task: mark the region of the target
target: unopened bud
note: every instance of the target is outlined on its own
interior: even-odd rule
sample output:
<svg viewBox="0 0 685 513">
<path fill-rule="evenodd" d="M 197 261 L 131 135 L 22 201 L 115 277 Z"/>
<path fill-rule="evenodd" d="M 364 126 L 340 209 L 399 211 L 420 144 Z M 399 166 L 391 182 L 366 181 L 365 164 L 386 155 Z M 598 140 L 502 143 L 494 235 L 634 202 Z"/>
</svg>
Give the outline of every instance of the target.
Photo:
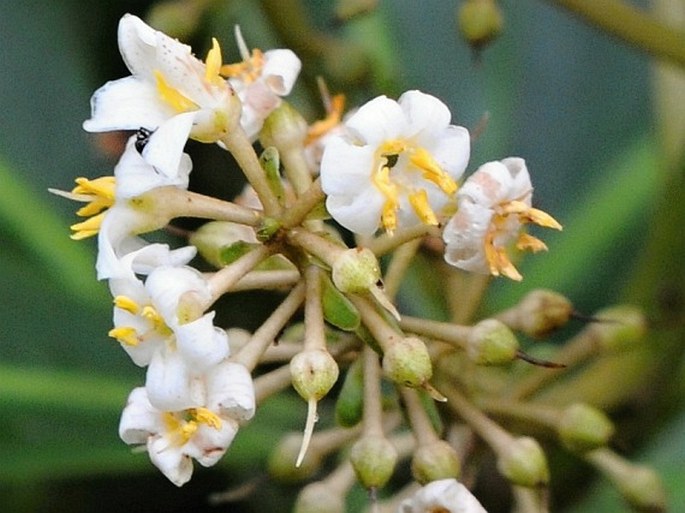
<svg viewBox="0 0 685 513">
<path fill-rule="evenodd" d="M 317 451 L 313 450 L 309 450 L 302 461 L 300 466 L 296 467 L 293 463 L 296 459 L 301 448 L 302 439 L 302 435 L 291 433 L 282 438 L 275 448 L 270 454 L 268 460 L 268 471 L 271 477 L 279 481 L 286 483 L 292 483 L 304 481 L 316 473 L 320 468 L 322 460 Z"/>
<path fill-rule="evenodd" d="M 332 356 L 326 351 L 322 349 L 306 350 L 295 355 L 290 362 L 290 368 L 292 384 L 301 397 L 307 400 L 313 399 L 318 400 L 325 396 L 337 380 L 339 372 L 338 365 Z"/>
<path fill-rule="evenodd" d="M 459 459 L 453 447 L 447 442 L 442 439 L 433 443 L 420 446 L 414 453 L 411 466 L 414 479 L 422 485 L 432 481 L 448 478 L 455 478 L 459 477 L 461 468 Z"/>
<path fill-rule="evenodd" d="M 614 432 L 614 426 L 608 417 L 598 409 L 582 403 L 577 403 L 566 408 L 562 413 L 557 430 L 562 443 L 572 452 L 585 452 L 607 444 Z"/>
<path fill-rule="evenodd" d="M 359 481 L 362 486 L 368 489 L 373 489 L 383 487 L 393 474 L 398 455 L 394 446 L 385 438 L 381 436 L 366 436 L 359 439 L 353 446 L 350 453 L 350 460 Z"/>
<path fill-rule="evenodd" d="M 420 387 L 430 380 L 432 376 L 432 365 L 428 351 L 423 341 L 415 337 L 407 337 L 392 342 L 385 350 L 382 360 L 382 367 L 386 375 L 395 382 L 410 387 L 415 388 Z"/>
<path fill-rule="evenodd" d="M 199 254 L 208 262 L 218 268 L 223 267 L 250 250 L 252 244 L 257 244 L 257 239 L 254 230 L 247 226 L 225 221 L 213 221 L 204 224 L 191 235 L 189 242 L 198 249 Z"/>
<path fill-rule="evenodd" d="M 370 288 L 378 284 L 381 279 L 381 270 L 377 259 L 373 252 L 366 248 L 353 248 L 344 251 L 337 257 L 332 267 L 332 280 L 336 287 L 341 291 L 347 293 L 359 293 L 369 291 Z"/>
<path fill-rule="evenodd" d="M 315 482 L 309 484 L 300 491 L 294 506 L 293 513 L 345 513 L 345 498 L 340 492 L 333 487 L 329 486 L 326 482 Z"/>
<path fill-rule="evenodd" d="M 473 327 L 469 334 L 467 347 L 466 351 L 469 358 L 475 363 L 479 365 L 500 365 L 509 363 L 515 360 L 520 346 L 517 339 L 509 328 L 501 322 L 495 319 L 487 319 L 480 322 Z"/>
<path fill-rule="evenodd" d="M 536 487 L 544 485 L 549 481 L 549 471 L 546 458 L 544 453 L 538 442 L 534 439 L 529 437 L 521 437 L 516 439 L 506 447 L 500 456 L 497 465 L 501 473 L 511 482 L 516 485 L 527 487 Z"/>
<path fill-rule="evenodd" d="M 549 290 L 540 289 L 532 291 L 526 295 L 517 308 L 517 317 L 515 325 L 510 325 L 514 328 L 533 338 L 543 338 L 568 322 L 573 312 L 573 306 L 567 298 L 560 294 Z"/>
<path fill-rule="evenodd" d="M 617 351 L 627 350 L 633 347 L 644 337 L 647 327 L 647 322 L 641 310 L 629 305 L 618 305 L 601 310 L 593 316 L 598 320 L 588 328 L 597 341 L 598 346 L 604 350 Z"/>
<path fill-rule="evenodd" d="M 503 16 L 495 0 L 465 0 L 460 6 L 458 13 L 458 25 L 464 39 L 475 49 L 479 49 L 492 41 L 501 33 L 503 26 Z"/>
<path fill-rule="evenodd" d="M 273 111 L 266 119 L 259 135 L 260 141 L 263 147 L 273 146 L 282 151 L 287 148 L 303 146 L 305 138 L 307 134 L 308 124 L 301 114 L 287 102 L 283 101 L 280 106 Z"/>
</svg>

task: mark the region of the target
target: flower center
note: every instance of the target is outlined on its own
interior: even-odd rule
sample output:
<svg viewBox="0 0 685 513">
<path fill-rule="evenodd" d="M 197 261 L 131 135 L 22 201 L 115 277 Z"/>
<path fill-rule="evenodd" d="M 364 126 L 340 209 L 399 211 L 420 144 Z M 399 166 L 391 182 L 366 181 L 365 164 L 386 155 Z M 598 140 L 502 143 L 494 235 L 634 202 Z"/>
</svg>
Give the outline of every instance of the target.
<svg viewBox="0 0 685 513">
<path fill-rule="evenodd" d="M 428 192 L 411 175 L 418 170 L 422 180 L 430 182 L 439 188 L 447 197 L 452 197 L 456 192 L 458 187 L 456 183 L 441 167 L 429 151 L 422 147 L 413 145 L 403 140 L 387 140 L 380 147 L 377 153 L 377 168 L 372 176 L 372 181 L 385 198 L 381 216 L 381 223 L 387 232 L 391 233 L 397 228 L 397 212 L 400 207 L 399 194 L 406 194 L 410 205 L 417 216 L 424 224 L 437 225 L 438 219 L 428 200 Z M 403 154 L 407 156 L 408 164 L 403 165 L 402 169 L 398 169 L 400 158 Z"/>
<path fill-rule="evenodd" d="M 126 296 L 120 295 L 114 298 L 114 304 L 116 308 L 122 309 L 134 315 L 139 316 L 147 320 L 151 325 L 150 329 L 142 333 L 132 326 L 122 326 L 111 329 L 108 333 L 110 337 L 114 338 L 121 343 L 130 346 L 136 346 L 152 335 L 158 335 L 166 338 L 172 335 L 173 331 L 169 328 L 160 314 L 150 305 L 142 306 L 132 299 Z"/>
<path fill-rule="evenodd" d="M 492 274 L 496 276 L 502 275 L 519 282 L 523 278 L 509 258 L 505 247 L 497 246 L 497 240 L 500 236 L 504 236 L 511 231 L 513 222 L 518 226 L 530 223 L 549 228 L 561 230 L 561 225 L 551 216 L 543 211 L 527 206 L 523 201 L 513 200 L 498 206 L 485 237 L 485 256 Z M 535 252 L 547 250 L 547 246 L 539 239 L 526 233 L 519 233 L 515 244 L 517 249 Z"/>
<path fill-rule="evenodd" d="M 222 422 L 219 416 L 206 408 L 199 407 L 186 410 L 180 413 L 166 412 L 163 415 L 164 422 L 174 444 L 177 445 L 183 445 L 189 441 L 195 433 L 202 423 L 217 430 L 221 428 Z"/>
</svg>

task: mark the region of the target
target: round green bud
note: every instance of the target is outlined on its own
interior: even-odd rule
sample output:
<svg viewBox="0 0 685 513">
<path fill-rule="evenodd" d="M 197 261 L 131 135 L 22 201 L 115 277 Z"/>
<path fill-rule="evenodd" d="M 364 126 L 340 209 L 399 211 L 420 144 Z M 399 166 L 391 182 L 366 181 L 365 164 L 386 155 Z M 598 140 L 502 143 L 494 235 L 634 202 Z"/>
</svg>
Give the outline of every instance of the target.
<svg viewBox="0 0 685 513">
<path fill-rule="evenodd" d="M 310 446 L 300 466 L 295 466 L 293 463 L 296 459 L 300 451 L 302 442 L 302 433 L 290 433 L 283 437 L 269 455 L 267 466 L 269 474 L 275 479 L 281 482 L 288 483 L 294 483 L 304 481 L 314 475 L 321 467 L 322 459 L 314 447 Z"/>
<path fill-rule="evenodd" d="M 595 339 L 599 347 L 605 350 L 620 351 L 633 348 L 644 338 L 647 328 L 647 322 L 642 311 L 636 307 L 628 305 L 618 305 L 598 311 L 594 316 L 598 320 L 588 328 Z"/>
<path fill-rule="evenodd" d="M 255 231 L 250 227 L 243 225 L 226 221 L 213 221 L 204 224 L 191 235 L 189 242 L 197 248 L 200 255 L 208 262 L 217 268 L 221 268 L 230 263 L 230 259 L 227 260 L 226 249 L 233 247 L 237 249 L 240 242 L 249 249 L 250 243 L 257 243 Z"/>
<path fill-rule="evenodd" d="M 364 436 L 357 441 L 352 447 L 350 454 L 350 461 L 356 474 L 358 480 L 362 486 L 368 489 L 373 489 L 383 487 L 393 474 L 398 455 L 394 446 L 385 438 L 381 436 Z"/>
<path fill-rule="evenodd" d="M 549 471 L 545 455 L 540 445 L 535 439 L 528 437 L 519 437 L 509 444 L 499 456 L 497 466 L 500 472 L 513 484 L 526 487 L 537 487 L 547 484 L 549 480 Z"/>
<path fill-rule="evenodd" d="M 338 491 L 324 482 L 315 482 L 309 484 L 301 490 L 296 500 L 293 511 L 295 513 L 345 513 L 345 497 Z"/>
<path fill-rule="evenodd" d="M 543 338 L 568 322 L 573 312 L 573 306 L 567 298 L 560 294 L 550 290 L 538 289 L 528 293 L 520 303 L 518 309 L 519 314 L 516 329 L 533 338 Z"/>
<path fill-rule="evenodd" d="M 282 151 L 287 148 L 303 146 L 307 134 L 308 124 L 301 114 L 287 102 L 283 101 L 266 119 L 259 135 L 260 141 L 263 147 L 273 146 Z"/>
<path fill-rule="evenodd" d="M 475 363 L 479 365 L 500 365 L 509 363 L 515 360 L 519 349 L 519 345 L 518 341 L 511 330 L 503 323 L 495 319 L 487 319 L 480 322 L 473 327 L 469 334 L 467 347 L 466 351 L 469 358 Z"/>
<path fill-rule="evenodd" d="M 449 478 L 458 478 L 461 470 L 460 462 L 456 452 L 452 446 L 447 442 L 442 439 L 433 443 L 418 447 L 413 456 L 411 465 L 413 478 L 418 482 L 423 485 L 433 481 Z"/>
<path fill-rule="evenodd" d="M 562 413 L 557 429 L 560 439 L 566 448 L 573 452 L 585 452 L 606 445 L 614 432 L 614 426 L 608 417 L 598 409 L 582 403 L 576 403 L 566 408 Z"/>
<path fill-rule="evenodd" d="M 432 365 L 428 351 L 423 341 L 415 337 L 407 337 L 391 342 L 385 349 L 382 360 L 382 367 L 387 377 L 396 383 L 415 388 L 422 387 L 432 376 Z"/>
<path fill-rule="evenodd" d="M 313 399 L 318 400 L 325 396 L 337 380 L 339 373 L 339 369 L 337 364 L 333 357 L 326 351 L 322 349 L 317 349 L 313 350 L 306 350 L 295 355 L 290 362 L 290 368 L 292 384 L 301 397 L 306 400 Z"/>
<path fill-rule="evenodd" d="M 381 270 L 377 259 L 373 252 L 366 248 L 353 248 L 344 251 L 338 256 L 333 264 L 331 276 L 334 284 L 341 292 L 350 293 L 355 293 L 366 292 L 373 286 L 377 285 L 381 279 Z"/>
<path fill-rule="evenodd" d="M 465 40 L 474 48 L 479 49 L 492 41 L 501 33 L 503 26 L 503 16 L 497 4 L 494 0 L 466 0 L 460 5 L 457 16 L 459 29 Z"/>
</svg>

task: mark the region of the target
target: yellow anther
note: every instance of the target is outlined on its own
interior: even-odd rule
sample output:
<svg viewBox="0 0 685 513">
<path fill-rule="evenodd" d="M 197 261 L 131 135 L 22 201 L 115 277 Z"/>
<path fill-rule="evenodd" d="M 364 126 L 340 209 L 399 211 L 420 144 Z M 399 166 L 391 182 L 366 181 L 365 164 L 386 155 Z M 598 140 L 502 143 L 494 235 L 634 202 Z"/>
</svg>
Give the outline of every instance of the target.
<svg viewBox="0 0 685 513">
<path fill-rule="evenodd" d="M 241 62 L 220 66 L 220 74 L 225 77 L 232 78 L 238 78 L 248 84 L 257 80 L 261 75 L 264 64 L 264 56 L 261 50 L 253 48 L 251 57 Z"/>
<path fill-rule="evenodd" d="M 207 54 L 206 63 L 205 79 L 209 84 L 220 85 L 225 82 L 220 75 L 222 64 L 222 58 L 220 46 L 216 38 L 212 38 L 212 47 Z"/>
<path fill-rule="evenodd" d="M 524 219 L 528 221 L 543 227 L 551 228 L 559 230 L 563 230 L 561 224 L 557 222 L 554 218 L 545 212 L 541 210 L 533 208 L 529 208 L 523 215 Z"/>
<path fill-rule="evenodd" d="M 222 420 L 217 414 L 206 408 L 200 407 L 191 410 L 191 416 L 198 422 L 196 423 L 205 424 L 217 430 L 221 429 L 222 424 Z"/>
<path fill-rule="evenodd" d="M 318 139 L 340 124 L 345 104 L 345 96 L 342 94 L 338 94 L 333 97 L 330 102 L 330 107 L 324 119 L 315 122 L 309 127 L 305 143 L 307 145 Z"/>
<path fill-rule="evenodd" d="M 438 225 L 438 220 L 428 202 L 428 198 L 427 193 L 423 188 L 414 193 L 410 194 L 408 198 L 411 205 L 414 211 L 424 224 L 431 225 Z"/>
<path fill-rule="evenodd" d="M 114 199 L 116 180 L 114 176 L 103 176 L 92 180 L 82 177 L 77 178 L 75 181 L 77 185 L 72 191 L 72 194 L 96 196 L 104 198 Z"/>
<path fill-rule="evenodd" d="M 183 422 L 178 431 L 178 435 L 180 436 L 181 442 L 183 444 L 187 443 L 197 430 L 199 426 L 198 426 L 197 422 L 193 421 L 186 421 L 188 422 Z"/>
<path fill-rule="evenodd" d="M 126 296 L 118 295 L 113 300 L 115 307 L 128 311 L 132 314 L 137 315 L 140 309 L 140 305 L 132 299 Z"/>
<path fill-rule="evenodd" d="M 166 429 L 171 436 L 172 442 L 177 445 L 183 445 L 188 442 L 193 435 L 197 430 L 198 426 L 196 422 L 192 420 L 189 421 L 179 418 L 178 414 L 171 412 L 163 412 L 163 419 Z"/>
<path fill-rule="evenodd" d="M 534 252 L 545 251 L 548 249 L 545 243 L 539 239 L 526 233 L 521 233 L 518 238 L 516 245 L 517 249 L 522 250 L 526 250 Z"/>
<path fill-rule="evenodd" d="M 148 305 L 143 308 L 141 315 L 142 317 L 150 321 L 154 325 L 155 330 L 160 331 L 167 329 L 166 324 L 164 320 L 154 307 Z"/>
<path fill-rule="evenodd" d="M 69 237 L 74 240 L 81 240 L 96 235 L 99 231 L 101 225 L 104 218 L 105 213 L 103 212 L 82 222 L 71 225 L 70 228 L 74 233 Z"/>
<path fill-rule="evenodd" d="M 123 344 L 130 346 L 137 346 L 140 342 L 137 332 L 133 327 L 120 327 L 111 329 L 108 333 L 108 336 L 114 338 Z"/>
<path fill-rule="evenodd" d="M 516 281 L 521 281 L 522 277 L 507 255 L 505 247 L 495 247 L 494 242 L 495 236 L 497 235 L 496 220 L 488 231 L 485 238 L 484 254 L 489 267 L 490 273 L 495 276 L 502 275 Z"/>
<path fill-rule="evenodd" d="M 431 154 L 424 148 L 419 147 L 413 151 L 410 157 L 410 162 L 415 166 L 422 170 L 423 177 L 436 185 L 447 195 L 453 195 L 457 190 L 457 184 L 440 166 Z"/>
<path fill-rule="evenodd" d="M 160 98 L 178 112 L 186 112 L 199 109 L 198 105 L 186 97 L 179 91 L 168 84 L 160 71 L 155 70 L 154 73 Z"/>
<path fill-rule="evenodd" d="M 372 180 L 375 185 L 386 199 L 383 208 L 381 216 L 381 221 L 385 230 L 390 233 L 394 231 L 397 225 L 397 211 L 399 207 L 398 190 L 397 185 L 392 182 L 390 178 L 390 170 L 386 165 L 373 175 Z"/>
</svg>

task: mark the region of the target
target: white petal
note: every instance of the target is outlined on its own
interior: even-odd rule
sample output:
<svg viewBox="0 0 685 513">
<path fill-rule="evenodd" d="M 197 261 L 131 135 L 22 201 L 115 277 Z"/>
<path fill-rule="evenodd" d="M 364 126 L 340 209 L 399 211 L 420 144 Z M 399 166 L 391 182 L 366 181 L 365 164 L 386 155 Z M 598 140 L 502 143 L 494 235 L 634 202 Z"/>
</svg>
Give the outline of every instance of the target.
<svg viewBox="0 0 685 513">
<path fill-rule="evenodd" d="M 424 132 L 424 135 L 439 133 L 450 124 L 451 114 L 447 106 L 441 101 L 435 97 L 416 90 L 406 92 L 399 97 L 398 102 L 405 114 L 409 126 L 408 131 L 404 135 L 408 137 Z"/>
<path fill-rule="evenodd" d="M 165 437 L 151 437 L 147 445 L 149 456 L 151 461 L 172 483 L 179 487 L 189 481 L 192 475 L 193 467 L 191 458 L 182 452 L 182 446 L 175 446 Z"/>
<path fill-rule="evenodd" d="M 425 145 L 426 150 L 430 153 L 444 171 L 448 173 L 455 181 L 459 180 L 467 167 L 470 156 L 470 136 L 468 130 L 462 127 L 451 125 L 439 133 L 436 133 L 435 138 Z"/>
<path fill-rule="evenodd" d="M 443 232 L 443 239 L 446 244 L 444 260 L 451 265 L 467 271 L 485 274 L 489 274 L 490 270 L 484 254 L 485 243 L 484 239 L 493 214 L 491 210 L 468 201 L 464 201 L 459 203 L 459 209 L 446 225 Z"/>
<path fill-rule="evenodd" d="M 119 436 L 125 443 L 138 445 L 146 443 L 149 437 L 160 432 L 164 427 L 160 412 L 149 403 L 145 387 L 138 387 L 131 392 L 128 398 L 127 403 L 122 413 L 119 426 Z"/>
<path fill-rule="evenodd" d="M 120 20 L 118 28 L 118 42 L 121 55 L 128 68 L 134 75 L 138 75 L 152 80 L 152 70 L 155 69 L 156 46 L 157 40 L 157 31 L 149 26 L 136 16 L 129 14 L 125 14 Z"/>
<path fill-rule="evenodd" d="M 242 422 L 249 420 L 255 415 L 255 399 L 253 382 L 249 371 L 242 365 L 231 362 L 224 362 L 207 373 L 207 404 L 210 409 L 218 411 L 222 417 L 227 416 Z"/>
<path fill-rule="evenodd" d="M 408 126 L 404 111 L 396 101 L 389 99 L 385 96 L 379 96 L 368 102 L 358 109 L 345 123 L 346 128 L 360 138 L 364 143 L 376 148 L 385 141 L 398 138 L 407 132 Z"/>
<path fill-rule="evenodd" d="M 273 92 L 280 96 L 285 96 L 289 94 L 296 80 L 301 68 L 301 61 L 294 52 L 288 49 L 275 49 L 265 52 L 264 57 L 265 61 L 262 71 L 262 76 L 265 82 Z"/>
<path fill-rule="evenodd" d="M 466 487 L 454 479 L 444 479 L 431 482 L 424 486 L 411 497 L 402 502 L 397 513 L 425 513 L 433 511 L 443 511 L 447 513 L 488 513 Z"/>
<path fill-rule="evenodd" d="M 155 84 L 140 80 L 133 76 L 108 82 L 96 91 L 91 99 L 91 118 L 83 122 L 83 128 L 90 132 L 99 132 L 124 129 L 135 130 L 141 127 L 155 129 L 176 113 L 172 108 L 160 100 Z"/>
<path fill-rule="evenodd" d="M 322 189 L 329 196 L 356 194 L 370 187 L 375 187 L 372 183 L 371 179 L 374 169 L 375 148 L 371 146 L 356 146 L 341 137 L 334 137 L 327 143 L 322 157 L 321 170 Z"/>
<path fill-rule="evenodd" d="M 151 272 L 146 281 L 146 287 L 150 295 L 153 304 L 168 325 L 173 329 L 180 324 L 178 316 L 179 301 L 184 294 L 189 293 L 195 294 L 200 302 L 208 301 L 211 297 L 207 281 L 199 271 L 187 266 L 181 267 L 161 266 L 156 268 Z"/>
<path fill-rule="evenodd" d="M 221 418 L 221 427 L 217 429 L 202 423 L 190 441 L 184 446 L 183 452 L 195 459 L 206 468 L 216 464 L 230 446 L 238 431 L 238 423 L 234 420 L 230 418 Z"/>
<path fill-rule="evenodd" d="M 205 403 L 203 383 L 193 375 L 192 370 L 179 352 L 171 348 L 167 347 L 155 352 L 147 369 L 145 389 L 147 389 L 148 398 L 151 404 L 156 408 L 163 411 L 180 411 Z"/>
<path fill-rule="evenodd" d="M 195 321 L 178 326 L 175 329 L 177 348 L 189 366 L 199 372 L 203 372 L 207 369 L 218 364 L 229 356 L 228 336 L 224 330 L 217 328 L 213 325 L 214 311 Z"/>
<path fill-rule="evenodd" d="M 532 191 L 532 185 L 529 173 L 524 159 L 513 157 L 502 159 L 502 164 L 506 167 L 510 174 L 511 178 L 508 195 L 510 200 L 517 200 L 522 201 L 531 207 Z"/>
<path fill-rule="evenodd" d="M 385 199 L 375 187 L 371 186 L 366 189 L 361 191 L 357 196 L 329 196 L 326 202 L 326 207 L 328 211 L 335 220 L 343 226 L 354 233 L 365 235 L 374 235 L 380 224 L 381 213 Z"/>
<path fill-rule="evenodd" d="M 177 115 L 162 124 L 151 136 L 143 151 L 144 160 L 155 169 L 163 174 L 167 179 L 165 185 L 172 185 L 186 189 L 188 185 L 188 176 L 192 168 L 192 163 L 189 156 L 182 152 L 190 133 L 195 117 L 195 112 L 190 112 Z"/>
</svg>

